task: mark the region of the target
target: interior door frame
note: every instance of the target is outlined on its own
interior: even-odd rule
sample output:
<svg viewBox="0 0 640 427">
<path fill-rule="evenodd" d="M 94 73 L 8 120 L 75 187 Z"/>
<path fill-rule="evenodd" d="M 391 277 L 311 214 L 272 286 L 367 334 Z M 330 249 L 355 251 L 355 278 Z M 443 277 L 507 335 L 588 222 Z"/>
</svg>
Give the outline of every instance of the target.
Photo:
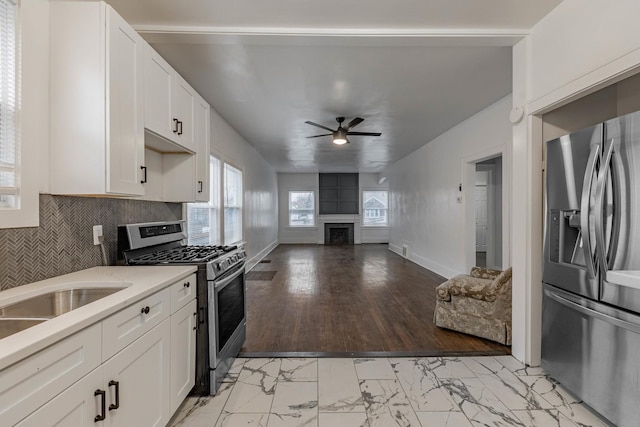
<svg viewBox="0 0 640 427">
<path fill-rule="evenodd" d="M 486 191 L 485 199 L 486 207 L 486 226 L 485 251 L 487 258 L 487 264 L 488 266 L 490 255 L 492 259 L 492 264 L 495 257 L 494 253 L 495 249 L 495 237 L 493 233 L 495 232 L 494 215 L 495 195 L 494 197 L 495 185 L 495 165 L 480 165 L 476 164 L 476 174 L 475 191 L 477 192 L 478 187 L 484 186 Z M 479 185 L 477 175 L 478 172 L 482 172 L 487 174 L 486 184 L 482 185 Z M 477 238 L 477 211 L 476 214 L 476 238 L 475 242 L 476 252 L 478 251 Z M 474 196 L 474 205 L 476 201 Z"/>
<path fill-rule="evenodd" d="M 476 164 L 495 157 L 502 157 L 502 240 L 502 264 L 498 267 L 504 268 L 511 265 L 511 252 L 510 248 L 511 240 L 511 217 L 510 213 L 511 199 L 511 181 L 504 178 L 510 176 L 511 171 L 510 147 L 505 145 L 491 147 L 464 158 L 462 162 L 462 200 L 464 207 L 464 253 L 466 272 L 470 270 L 476 264 L 475 241 L 475 180 Z"/>
</svg>

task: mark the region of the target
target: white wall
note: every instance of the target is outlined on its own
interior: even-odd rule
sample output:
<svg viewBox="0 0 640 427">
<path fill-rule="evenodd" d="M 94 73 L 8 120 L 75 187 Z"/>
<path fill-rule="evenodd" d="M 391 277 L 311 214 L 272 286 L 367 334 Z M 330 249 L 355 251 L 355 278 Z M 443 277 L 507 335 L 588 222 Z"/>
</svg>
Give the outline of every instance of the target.
<svg viewBox="0 0 640 427">
<path fill-rule="evenodd" d="M 488 157 L 488 153 L 507 152 L 513 135 L 508 117 L 511 106 L 511 98 L 509 95 L 463 122 L 391 166 L 384 172 L 388 175 L 391 201 L 390 220 L 390 249 L 402 254 L 402 246 L 407 244 L 409 259 L 446 277 L 450 277 L 467 271 L 469 265 L 473 265 L 475 260 L 467 260 L 465 242 L 474 241 L 474 235 L 467 235 L 465 219 L 465 197 L 458 192 L 459 184 L 464 182 L 464 170 L 470 162 Z M 473 165 L 463 192 L 469 191 L 473 201 Z M 462 197 L 463 203 L 458 203 L 458 197 Z"/>
<path fill-rule="evenodd" d="M 299 243 L 318 244 L 318 221 L 317 212 L 319 204 L 318 201 L 319 177 L 318 173 L 277 173 L 278 183 L 279 211 L 278 225 L 279 223 L 279 239 L 280 243 Z M 315 191 L 315 205 L 316 211 L 315 222 L 316 226 L 312 227 L 290 227 L 288 223 L 288 197 L 289 191 Z"/>
<path fill-rule="evenodd" d="M 529 93 L 528 100 L 537 110 L 571 97 L 586 89 L 595 88 L 601 81 L 617 75 L 621 75 L 637 67 L 640 60 L 640 26 L 637 21 L 640 14 L 640 2 L 636 0 L 565 0 L 531 30 L 530 43 Z"/>
<path fill-rule="evenodd" d="M 245 248 L 248 256 L 247 269 L 251 268 L 278 244 L 278 207 L 277 174 L 266 162 L 252 146 L 247 143 L 212 107 L 210 116 L 211 134 L 211 153 L 244 171 L 244 215 L 243 222 L 244 228 L 243 235 L 247 244 Z"/>
</svg>

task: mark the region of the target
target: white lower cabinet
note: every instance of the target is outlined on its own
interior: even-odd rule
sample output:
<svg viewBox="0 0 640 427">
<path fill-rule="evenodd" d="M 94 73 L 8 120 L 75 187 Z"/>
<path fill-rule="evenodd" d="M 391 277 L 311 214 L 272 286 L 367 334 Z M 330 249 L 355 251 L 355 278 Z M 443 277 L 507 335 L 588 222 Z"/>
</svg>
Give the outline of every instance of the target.
<svg viewBox="0 0 640 427">
<path fill-rule="evenodd" d="M 0 372 L 0 426 L 39 427 L 82 427 L 87 426 L 110 427 L 164 427 L 192 388 L 195 381 L 195 350 L 197 305 L 194 292 L 196 277 L 192 274 L 91 326 L 31 356 Z M 193 298 L 179 298 L 183 295 Z M 172 300 L 175 306 L 170 310 Z"/>
<path fill-rule="evenodd" d="M 138 427 L 165 426 L 172 415 L 169 409 L 170 327 L 169 320 L 165 321 L 147 333 L 22 421 L 16 426 L 23 427 L 40 427 L 47 426 L 66 427 L 101 426 L 134 426 Z"/>
<path fill-rule="evenodd" d="M 189 392 L 193 387 L 195 383 L 195 364 L 197 312 L 197 305 L 195 299 L 171 316 L 171 389 L 170 405 L 171 413 L 175 412 Z"/>
<path fill-rule="evenodd" d="M 34 409 L 38 408 L 100 366 L 101 362 L 101 325 L 97 323 L 18 362 L 9 368 L 0 371 L 0 427 L 12 426 L 32 413 Z"/>
<path fill-rule="evenodd" d="M 166 320 L 147 333 L 103 364 L 105 383 L 107 394 L 107 410 L 105 425 L 110 426 L 134 426 L 138 427 L 165 426 L 172 415 L 169 409 L 170 335 L 170 322 Z"/>
<path fill-rule="evenodd" d="M 101 395 L 95 396 L 95 392 L 104 388 L 102 367 L 98 367 L 80 380 L 19 423 L 16 427 L 41 427 L 45 426 L 68 427 L 83 427 L 104 425 L 96 421 L 96 416 L 101 415 Z"/>
</svg>

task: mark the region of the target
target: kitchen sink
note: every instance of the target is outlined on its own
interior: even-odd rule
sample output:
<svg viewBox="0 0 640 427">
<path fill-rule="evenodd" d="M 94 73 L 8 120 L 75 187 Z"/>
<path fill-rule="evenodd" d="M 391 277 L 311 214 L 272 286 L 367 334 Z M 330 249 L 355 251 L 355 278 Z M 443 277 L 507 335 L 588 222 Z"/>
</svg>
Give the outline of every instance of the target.
<svg viewBox="0 0 640 427">
<path fill-rule="evenodd" d="M 37 319 L 49 319 L 58 316 L 124 289 L 126 287 L 115 287 L 101 288 L 94 287 L 90 288 L 74 288 L 54 291 L 19 301 L 0 308 L 0 320 L 12 320 L 16 318 L 22 318 L 16 320 L 31 320 L 35 322 L 31 326 L 44 320 L 35 320 Z"/>
<path fill-rule="evenodd" d="M 4 338 L 38 324 L 48 320 L 44 318 L 0 318 L 0 339 Z"/>
</svg>

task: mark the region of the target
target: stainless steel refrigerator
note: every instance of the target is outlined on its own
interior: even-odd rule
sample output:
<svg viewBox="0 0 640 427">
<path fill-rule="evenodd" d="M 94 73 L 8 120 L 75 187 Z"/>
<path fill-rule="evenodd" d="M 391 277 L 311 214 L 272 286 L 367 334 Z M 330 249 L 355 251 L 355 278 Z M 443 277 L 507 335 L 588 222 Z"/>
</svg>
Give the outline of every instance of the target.
<svg viewBox="0 0 640 427">
<path fill-rule="evenodd" d="M 610 421 L 620 426 L 638 426 L 640 422 L 640 111 L 584 129 L 547 143 L 546 212 L 543 262 L 542 367 L 555 379 Z"/>
</svg>

